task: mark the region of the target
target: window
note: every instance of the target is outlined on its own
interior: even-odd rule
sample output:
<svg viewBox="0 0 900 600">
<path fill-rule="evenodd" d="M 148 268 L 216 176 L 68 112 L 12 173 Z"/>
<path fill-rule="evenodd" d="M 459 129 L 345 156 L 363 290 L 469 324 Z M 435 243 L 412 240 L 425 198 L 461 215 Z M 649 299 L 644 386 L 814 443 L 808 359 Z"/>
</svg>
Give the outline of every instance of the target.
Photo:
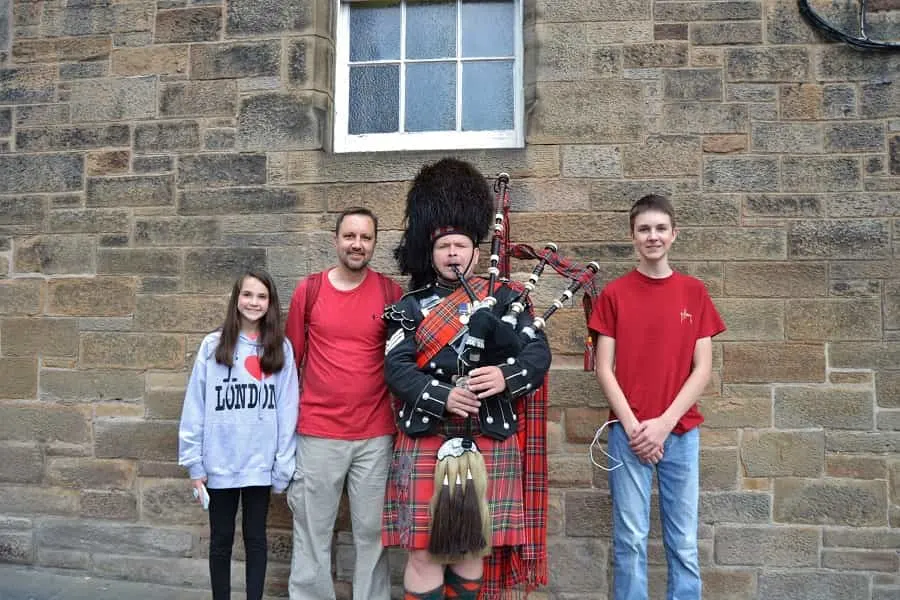
<svg viewBox="0 0 900 600">
<path fill-rule="evenodd" d="M 336 56 L 334 151 L 338 152 L 523 147 L 522 18 L 520 0 L 397 0 L 393 1 L 342 1 L 338 16 Z"/>
</svg>

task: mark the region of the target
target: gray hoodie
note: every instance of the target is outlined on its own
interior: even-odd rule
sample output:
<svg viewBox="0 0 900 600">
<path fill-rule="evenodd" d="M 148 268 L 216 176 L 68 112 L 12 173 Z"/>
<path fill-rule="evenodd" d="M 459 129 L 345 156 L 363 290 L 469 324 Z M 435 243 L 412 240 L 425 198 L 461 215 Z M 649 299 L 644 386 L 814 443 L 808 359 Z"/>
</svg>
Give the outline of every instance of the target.
<svg viewBox="0 0 900 600">
<path fill-rule="evenodd" d="M 215 353 L 220 337 L 220 331 L 206 336 L 200 346 L 186 391 L 179 431 L 179 464 L 187 468 L 191 479 L 208 478 L 207 487 L 214 489 L 272 485 L 276 493 L 284 492 L 291 479 L 295 468 L 296 434 L 299 394 L 297 373 L 290 341 L 284 341 L 285 364 L 280 372 L 271 375 L 262 373 L 259 366 L 260 345 L 241 334 L 238 340 L 233 368 L 217 363 Z"/>
</svg>

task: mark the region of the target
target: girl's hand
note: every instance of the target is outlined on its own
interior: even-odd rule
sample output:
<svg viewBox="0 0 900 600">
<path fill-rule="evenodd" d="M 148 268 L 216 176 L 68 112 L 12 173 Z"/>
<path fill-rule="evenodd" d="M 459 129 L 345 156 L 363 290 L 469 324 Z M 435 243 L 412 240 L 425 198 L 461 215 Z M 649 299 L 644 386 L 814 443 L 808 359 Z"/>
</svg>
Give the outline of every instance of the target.
<svg viewBox="0 0 900 600">
<path fill-rule="evenodd" d="M 198 493 L 196 495 L 198 504 L 203 504 L 202 497 L 203 499 L 203 488 L 207 481 L 207 476 L 199 479 L 192 479 L 191 481 L 193 489 Z"/>
</svg>

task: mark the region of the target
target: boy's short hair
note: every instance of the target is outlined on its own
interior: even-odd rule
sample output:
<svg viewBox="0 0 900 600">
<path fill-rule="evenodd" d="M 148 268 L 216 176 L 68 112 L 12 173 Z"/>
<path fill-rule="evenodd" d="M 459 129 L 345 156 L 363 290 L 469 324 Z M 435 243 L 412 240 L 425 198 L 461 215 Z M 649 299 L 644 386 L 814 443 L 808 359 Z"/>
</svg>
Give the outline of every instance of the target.
<svg viewBox="0 0 900 600">
<path fill-rule="evenodd" d="M 334 229 L 334 234 L 337 235 L 344 218 L 348 216 L 357 215 L 368 217 L 373 221 L 376 239 L 377 238 L 378 228 L 378 219 L 374 212 L 368 208 L 357 206 L 353 206 L 344 210 L 337 216 Z"/>
<path fill-rule="evenodd" d="M 630 228 L 633 233 L 635 220 L 637 216 L 645 212 L 652 211 L 662 212 L 670 217 L 672 228 L 676 226 L 675 211 L 671 202 L 667 197 L 657 194 L 648 194 L 639 199 L 632 205 L 629 216 L 630 222 Z"/>
</svg>

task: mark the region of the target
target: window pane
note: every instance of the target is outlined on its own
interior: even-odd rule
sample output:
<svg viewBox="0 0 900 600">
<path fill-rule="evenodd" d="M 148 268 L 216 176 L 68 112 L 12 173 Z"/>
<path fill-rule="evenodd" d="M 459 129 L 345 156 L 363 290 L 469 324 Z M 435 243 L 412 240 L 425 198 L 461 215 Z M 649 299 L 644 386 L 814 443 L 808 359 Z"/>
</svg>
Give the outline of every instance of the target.
<svg viewBox="0 0 900 600">
<path fill-rule="evenodd" d="M 463 101 L 462 114 L 462 130 L 467 131 L 494 130 L 514 130 L 513 61 L 483 61 L 463 63 L 462 90 Z"/>
<path fill-rule="evenodd" d="M 455 2 L 425 2 L 409 3 L 407 7 L 406 36 L 406 57 L 412 59 L 443 58 L 451 58 L 456 56 L 456 6 Z"/>
<path fill-rule="evenodd" d="M 350 61 L 395 60 L 400 58 L 401 11 L 399 5 L 387 6 L 369 6 L 365 4 L 352 3 L 349 8 L 350 12 Z"/>
<path fill-rule="evenodd" d="M 422 64 L 408 64 L 406 74 L 406 122 L 405 131 L 415 132 L 420 131 L 444 131 L 456 129 L 456 63 L 424 63 Z"/>
<path fill-rule="evenodd" d="M 512 56 L 514 52 L 514 31 L 515 19 L 514 2 L 507 0 L 483 0 L 473 1 L 463 0 L 461 16 L 462 26 L 462 57 L 489 57 Z"/>
<path fill-rule="evenodd" d="M 349 81 L 349 101 L 348 134 L 381 133 L 395 132 L 399 130 L 399 65 L 381 65 L 373 66 L 351 67 Z"/>
</svg>

